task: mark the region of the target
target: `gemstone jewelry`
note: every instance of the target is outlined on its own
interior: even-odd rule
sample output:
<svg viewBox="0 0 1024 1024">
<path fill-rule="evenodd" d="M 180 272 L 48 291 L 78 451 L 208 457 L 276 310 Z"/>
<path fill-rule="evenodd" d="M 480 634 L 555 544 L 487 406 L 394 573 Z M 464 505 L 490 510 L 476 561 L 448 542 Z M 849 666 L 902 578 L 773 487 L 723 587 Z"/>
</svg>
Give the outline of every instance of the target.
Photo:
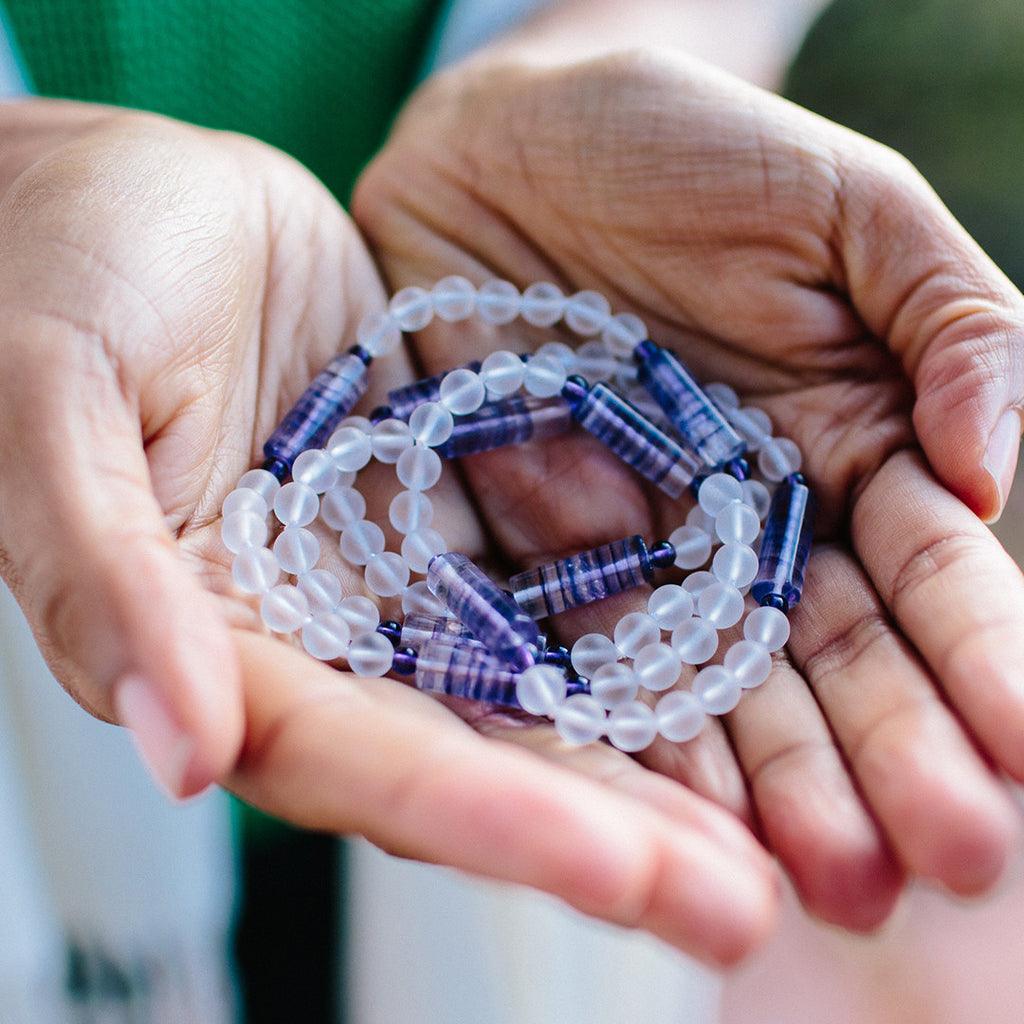
<svg viewBox="0 0 1024 1024">
<path fill-rule="evenodd" d="M 479 701 L 551 718 L 563 739 L 577 745 L 605 738 L 624 752 L 640 751 L 660 736 L 679 743 L 699 735 L 708 718 L 734 709 L 743 691 L 764 683 L 789 635 L 788 611 L 800 600 L 812 540 L 813 501 L 794 442 L 772 435 L 772 422 L 762 410 L 743 406 L 727 384 L 699 385 L 676 355 L 649 340 L 644 322 L 629 312 L 613 315 L 607 299 L 592 290 L 569 295 L 545 281 L 520 291 L 509 281 L 491 280 L 477 287 L 463 277 L 448 277 L 428 289 L 408 286 L 394 295 L 386 312 L 369 314 L 358 327 L 355 345 L 321 371 L 265 443 L 263 467 L 246 472 L 223 503 L 222 540 L 233 556 L 232 577 L 239 590 L 259 597 L 262 622 L 276 634 L 298 634 L 305 651 L 323 661 L 341 660 L 358 676 L 408 678 L 424 692 Z M 692 493 L 697 502 L 668 538 L 649 544 L 637 534 L 517 573 L 503 587 L 464 554 L 449 550 L 428 495 L 449 460 L 567 433 L 576 423 L 674 501 Z M 563 324 L 588 340 L 576 350 L 554 341 L 527 355 L 504 351 L 389 391 L 386 404 L 364 417 L 350 415 L 367 390 L 368 367 L 436 318 L 453 323 L 473 316 L 498 327 L 520 317 L 534 328 Z M 567 650 L 542 633 L 537 622 L 649 583 L 647 609 L 622 615 L 610 636 L 586 633 Z M 399 551 L 389 551 L 383 528 L 366 518 L 367 503 L 356 485 L 359 472 L 373 461 L 392 465 L 403 488 L 390 503 L 387 520 L 402 539 Z M 378 602 L 365 595 L 345 595 L 340 578 L 319 565 L 322 545 L 310 526 L 318 517 L 335 532 L 343 560 L 362 569 L 366 591 L 376 599 L 400 599 L 403 621 L 382 621 Z M 715 664 L 720 633 L 742 623 L 742 635 Z M 681 583 L 657 583 L 657 573 L 674 567 L 690 573 Z M 685 666 L 699 667 L 689 689 L 677 688 Z M 748 459 L 754 456 L 762 480 L 754 479 Z"/>
</svg>

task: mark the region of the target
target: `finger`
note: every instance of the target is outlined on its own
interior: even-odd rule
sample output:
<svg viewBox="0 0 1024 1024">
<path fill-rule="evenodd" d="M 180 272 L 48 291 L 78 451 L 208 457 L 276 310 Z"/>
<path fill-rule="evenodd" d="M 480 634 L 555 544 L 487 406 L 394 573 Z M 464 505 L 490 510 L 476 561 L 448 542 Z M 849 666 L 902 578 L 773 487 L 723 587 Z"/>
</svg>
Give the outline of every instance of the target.
<svg viewBox="0 0 1024 1024">
<path fill-rule="evenodd" d="M 925 181 L 896 155 L 872 145 L 868 161 L 848 167 L 841 195 L 841 243 L 849 291 L 861 316 L 876 335 L 887 339 L 913 379 L 917 393 L 914 420 L 922 445 L 937 476 L 983 518 L 993 520 L 1001 513 L 1014 476 L 1021 431 L 1021 411 L 1024 399 L 1024 299 L 945 208 Z"/>
<path fill-rule="evenodd" d="M 907 451 L 893 456 L 871 480 L 854 507 L 852 518 L 853 545 L 887 608 L 922 656 L 950 700 L 992 758 L 1016 778 L 1024 780 L 1024 656 L 1024 577 L 992 535 L 959 500 L 936 481 L 917 455 Z"/>
<path fill-rule="evenodd" d="M 935 880 L 961 894 L 980 892 L 992 884 L 1003 872 L 1017 828 L 1014 810 L 1005 792 L 973 748 L 949 709 L 941 700 L 925 667 L 895 629 L 869 580 L 846 552 L 830 547 L 818 547 L 809 565 L 804 599 L 792 615 L 793 630 L 789 644 L 790 654 L 813 688 L 866 799 L 907 872 Z"/>
<path fill-rule="evenodd" d="M 185 564 L 166 527 L 151 487 L 137 413 L 130 409 L 99 340 L 58 319 L 36 318 L 19 323 L 1 343 L 7 356 L 0 400 L 7 413 L 0 422 L 0 438 L 6 450 L 20 453 L 5 466 L 0 534 L 5 576 L 19 600 L 54 671 L 78 701 L 95 714 L 127 724 L 158 781 L 175 797 L 199 792 L 232 764 L 241 740 L 242 715 L 236 660 L 226 624 L 195 573 Z"/>
<path fill-rule="evenodd" d="M 717 963 L 733 962 L 765 934 L 774 900 L 773 885 L 758 861 L 739 857 L 698 831 L 578 775 L 544 763 L 528 752 L 481 738 L 436 702 L 393 681 L 362 681 L 315 665 L 285 646 L 255 635 L 237 634 L 247 692 L 247 741 L 232 785 L 244 798 L 307 827 L 361 834 L 392 852 L 542 889 L 597 917 L 649 930 L 682 949 Z"/>
</svg>

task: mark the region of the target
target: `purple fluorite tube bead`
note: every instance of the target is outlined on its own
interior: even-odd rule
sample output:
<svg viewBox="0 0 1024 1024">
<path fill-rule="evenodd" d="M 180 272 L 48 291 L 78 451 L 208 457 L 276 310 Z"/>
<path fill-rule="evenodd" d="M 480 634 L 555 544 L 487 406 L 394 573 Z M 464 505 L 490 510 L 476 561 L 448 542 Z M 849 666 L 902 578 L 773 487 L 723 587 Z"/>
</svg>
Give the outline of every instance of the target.
<svg viewBox="0 0 1024 1024">
<path fill-rule="evenodd" d="M 638 365 L 638 379 L 665 413 L 688 447 L 696 453 L 708 469 L 715 469 L 742 455 L 746 449 L 745 443 L 675 355 L 646 339 L 634 349 L 634 358 Z"/>
<path fill-rule="evenodd" d="M 425 402 L 438 400 L 440 393 L 440 386 L 450 369 L 444 372 L 421 379 L 388 392 L 387 403 L 392 417 L 402 420 L 407 420 L 416 407 Z M 480 370 L 481 365 L 480 361 L 472 361 L 463 366 L 476 372 Z"/>
<path fill-rule="evenodd" d="M 606 598 L 610 595 L 638 586 L 652 577 L 653 571 L 647 546 L 641 536 L 635 535 L 514 575 L 508 583 L 519 606 L 534 619 L 541 619 L 560 612 Z"/>
<path fill-rule="evenodd" d="M 427 585 L 431 592 L 445 603 L 451 613 L 496 657 L 521 671 L 533 664 L 540 637 L 536 622 L 520 609 L 512 597 L 500 588 L 463 553 L 447 552 L 434 557 L 428 566 Z"/>
<path fill-rule="evenodd" d="M 443 458 L 453 458 L 466 456 L 528 441 L 533 438 L 541 439 L 555 436 L 567 432 L 572 424 L 572 417 L 567 403 L 563 398 L 545 399 L 515 397 L 483 405 L 477 412 L 456 418 L 450 439 L 436 449 Z"/>
<path fill-rule="evenodd" d="M 414 613 L 406 616 L 401 629 L 399 646 L 412 648 L 417 651 L 426 643 L 436 638 L 444 638 L 450 641 L 458 641 L 483 648 L 483 644 L 476 640 L 469 631 L 458 619 L 419 613 Z"/>
<path fill-rule="evenodd" d="M 657 486 L 671 498 L 679 498 L 702 467 L 696 459 L 603 382 L 586 389 L 582 378 L 571 377 L 562 392 L 569 402 L 575 419 L 587 430 L 606 445 L 620 458 Z"/>
<path fill-rule="evenodd" d="M 445 637 L 436 637 L 423 645 L 418 651 L 414 679 L 416 687 L 426 692 L 459 697 L 509 707 L 520 707 L 516 695 L 516 672 L 509 666 L 498 661 L 481 644 L 471 644 Z"/>
<path fill-rule="evenodd" d="M 323 445 L 339 421 L 349 413 L 367 389 L 367 364 L 359 355 L 349 352 L 336 357 L 316 377 L 265 443 L 263 450 L 266 458 L 279 460 L 289 467 L 297 456 L 306 449 Z"/>
<path fill-rule="evenodd" d="M 775 492 L 765 524 L 759 558 L 759 570 L 751 588 L 751 595 L 760 603 L 771 602 L 773 598 L 780 599 L 790 608 L 800 601 L 806 567 L 812 544 L 814 507 L 810 488 L 804 483 L 791 477 L 781 484 Z"/>
</svg>

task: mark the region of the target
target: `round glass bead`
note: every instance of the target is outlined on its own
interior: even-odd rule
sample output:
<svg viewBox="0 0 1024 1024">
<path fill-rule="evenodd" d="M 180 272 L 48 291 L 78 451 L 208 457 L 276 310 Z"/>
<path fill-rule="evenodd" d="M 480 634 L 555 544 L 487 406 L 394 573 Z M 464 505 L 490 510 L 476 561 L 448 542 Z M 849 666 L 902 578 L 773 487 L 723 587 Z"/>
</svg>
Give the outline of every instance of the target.
<svg viewBox="0 0 1024 1024">
<path fill-rule="evenodd" d="M 297 580 L 297 587 L 307 598 L 311 612 L 314 616 L 333 611 L 342 599 L 342 586 L 340 581 L 334 573 L 325 569 L 314 569 L 299 576 Z"/>
<path fill-rule="evenodd" d="M 760 530 L 760 518 L 755 510 L 742 500 L 727 503 L 715 517 L 715 533 L 723 543 L 731 543 L 749 545 L 755 540 Z"/>
<path fill-rule="evenodd" d="M 577 355 L 575 350 L 565 342 L 551 341 L 540 345 L 530 358 L 545 357 L 553 357 L 566 368 L 567 373 L 571 373 L 576 364 Z"/>
<path fill-rule="evenodd" d="M 454 428 L 454 419 L 451 411 L 440 402 L 425 402 L 415 408 L 410 416 L 408 427 L 412 438 L 423 445 L 435 447 L 444 443 L 450 438 Z"/>
<path fill-rule="evenodd" d="M 445 540 L 439 532 L 428 527 L 423 527 L 407 534 L 404 538 L 401 545 L 401 555 L 413 572 L 425 574 L 428 566 L 433 557 L 447 551 L 447 545 Z"/>
<path fill-rule="evenodd" d="M 357 636 L 374 631 L 380 622 L 379 609 L 375 603 L 368 598 L 358 595 L 342 598 L 336 609 L 349 625 L 352 636 Z"/>
<path fill-rule="evenodd" d="M 612 744 L 622 751 L 630 753 L 642 750 L 649 746 L 657 736 L 658 728 L 657 721 L 654 711 L 644 703 L 634 700 L 627 703 L 619 705 L 610 711 L 607 722 L 607 734 Z"/>
<path fill-rule="evenodd" d="M 783 648 L 788 641 L 790 634 L 790 624 L 788 618 L 781 610 L 770 607 L 760 607 L 751 611 L 744 621 L 743 630 L 744 637 L 748 640 L 760 643 L 771 653 Z"/>
<path fill-rule="evenodd" d="M 590 336 L 597 334 L 603 330 L 610 316 L 610 306 L 608 300 L 597 291 L 585 290 L 576 293 L 569 298 L 565 306 L 564 317 L 567 326 L 579 335 Z"/>
<path fill-rule="evenodd" d="M 274 503 L 274 512 L 279 521 L 285 526 L 306 526 L 316 518 L 320 503 L 316 493 L 308 485 L 293 481 L 282 486 L 275 496 Z"/>
<path fill-rule="evenodd" d="M 469 318 L 474 313 L 476 290 L 471 281 L 459 275 L 451 275 L 440 280 L 433 287 L 431 293 L 435 311 L 438 317 L 447 322 L 456 322 Z"/>
<path fill-rule="evenodd" d="M 468 368 L 459 368 L 449 372 L 440 384 L 439 393 L 440 402 L 454 415 L 467 415 L 479 409 L 486 399 L 486 389 L 479 374 Z"/>
<path fill-rule="evenodd" d="M 448 617 L 448 612 L 445 604 L 431 593 L 425 581 L 421 580 L 410 584 L 402 595 L 401 600 L 402 612 L 407 615 L 418 614 Z"/>
<path fill-rule="evenodd" d="M 401 343 L 401 329 L 392 316 L 386 312 L 371 312 L 362 318 L 357 328 L 356 337 L 357 343 L 361 346 L 373 357 L 385 356 L 396 350 Z"/>
<path fill-rule="evenodd" d="M 342 556 L 353 565 L 366 565 L 373 556 L 382 553 L 385 547 L 385 538 L 382 530 L 377 524 L 364 519 L 350 525 L 344 529 L 340 536 L 339 545 Z"/>
<path fill-rule="evenodd" d="M 524 374 L 524 385 L 527 392 L 531 395 L 542 398 L 554 397 L 560 393 L 567 379 L 566 367 L 559 361 L 553 357 L 544 355 L 535 355 L 526 363 Z"/>
<path fill-rule="evenodd" d="M 374 424 L 369 418 L 362 416 L 354 415 L 345 418 L 340 423 L 338 429 L 355 429 L 368 436 L 372 434 Z"/>
<path fill-rule="evenodd" d="M 382 678 L 391 668 L 395 652 L 391 643 L 387 638 L 376 632 L 368 632 L 354 638 L 351 642 L 347 654 L 349 668 L 355 675 L 366 678 Z"/>
<path fill-rule="evenodd" d="M 554 712 L 555 727 L 561 738 L 567 743 L 574 745 L 585 745 L 596 741 L 604 735 L 607 719 L 605 711 L 593 697 L 580 693 L 567 697 Z"/>
<path fill-rule="evenodd" d="M 280 569 L 273 552 L 262 546 L 253 546 L 240 551 L 234 560 L 232 567 L 232 577 L 235 584 L 240 590 L 248 594 L 263 594 L 270 590 L 280 579 Z"/>
<path fill-rule="evenodd" d="M 402 556 L 393 552 L 383 552 L 370 557 L 367 563 L 364 577 L 367 588 L 374 594 L 381 597 L 394 597 L 399 595 L 407 585 L 409 580 L 409 566 Z"/>
<path fill-rule="evenodd" d="M 614 629 L 613 642 L 624 657 L 635 658 L 640 649 L 650 644 L 657 643 L 660 639 L 660 627 L 653 617 L 643 612 L 631 612 L 621 617 Z"/>
<path fill-rule="evenodd" d="M 326 448 L 340 470 L 357 471 L 368 465 L 373 453 L 372 441 L 369 433 L 353 425 L 341 427 L 331 435 Z M 371 424 L 369 431 L 373 429 Z"/>
<path fill-rule="evenodd" d="M 712 382 L 704 386 L 705 394 L 722 410 L 727 411 L 739 408 L 740 402 L 737 394 L 733 388 L 726 384 L 719 382 Z"/>
<path fill-rule="evenodd" d="M 708 534 L 710 536 L 714 536 L 715 526 L 715 517 L 708 515 L 700 505 L 696 504 L 688 513 L 685 520 L 685 525 L 697 528 Z"/>
<path fill-rule="evenodd" d="M 655 706 L 655 714 L 659 731 L 666 739 L 675 742 L 686 742 L 696 737 L 703 730 L 706 720 L 706 715 L 700 701 L 689 691 L 677 690 L 664 695 Z"/>
<path fill-rule="evenodd" d="M 576 672 L 582 676 L 589 678 L 603 665 L 620 660 L 619 650 L 613 641 L 603 634 L 595 633 L 590 633 L 582 635 L 573 645 L 571 651 L 571 663 Z"/>
<path fill-rule="evenodd" d="M 269 508 L 272 504 L 275 496 L 281 485 L 278 479 L 269 471 L 262 469 L 253 469 L 243 474 L 238 483 L 236 489 L 250 489 L 256 491 L 264 500 Z"/>
<path fill-rule="evenodd" d="M 648 690 L 656 692 L 668 689 L 678 681 L 681 671 L 681 658 L 668 644 L 658 642 L 647 645 L 640 649 L 635 656 L 633 668 L 641 686 Z"/>
<path fill-rule="evenodd" d="M 781 481 L 787 476 L 800 470 L 802 463 L 802 457 L 799 447 L 791 440 L 784 437 L 777 437 L 765 442 L 758 453 L 758 467 L 765 478 L 774 482 Z"/>
<path fill-rule="evenodd" d="M 328 611 L 315 616 L 302 627 L 301 638 L 303 647 L 312 657 L 325 661 L 331 661 L 343 656 L 347 650 L 350 638 L 350 629 L 344 618 L 336 613 Z"/>
<path fill-rule="evenodd" d="M 696 569 L 705 564 L 710 556 L 712 545 L 712 538 L 707 532 L 695 526 L 684 526 L 676 529 L 669 537 L 669 541 L 674 547 L 676 552 L 675 565 L 680 568 L 688 570 Z"/>
<path fill-rule="evenodd" d="M 433 518 L 433 506 L 431 500 L 420 491 L 405 490 L 396 495 L 392 500 L 389 507 L 389 521 L 398 532 L 408 534 L 430 525 Z"/>
<path fill-rule="evenodd" d="M 698 614 L 705 621 L 716 629 L 721 630 L 727 629 L 737 624 L 742 617 L 744 608 L 744 597 L 736 587 L 728 583 L 716 582 L 705 589 L 698 598 L 697 603 Z"/>
<path fill-rule="evenodd" d="M 706 713 L 712 715 L 722 715 L 734 709 L 738 703 L 741 695 L 741 688 L 739 682 L 727 669 L 720 665 L 712 665 L 700 670 L 694 679 L 692 691 Z"/>
<path fill-rule="evenodd" d="M 529 713 L 540 716 L 551 716 L 566 697 L 567 684 L 565 674 L 554 666 L 542 664 L 536 664 L 523 671 L 516 679 L 516 696 L 522 708 Z"/>
<path fill-rule="evenodd" d="M 575 367 L 572 371 L 582 375 L 591 383 L 610 380 L 614 375 L 618 364 L 604 343 L 597 338 L 581 345 L 576 353 Z"/>
<path fill-rule="evenodd" d="M 503 398 L 513 394 L 522 386 L 525 370 L 525 364 L 516 354 L 506 350 L 491 352 L 483 361 L 479 372 L 489 398 Z"/>
<path fill-rule="evenodd" d="M 638 316 L 625 311 L 610 318 L 602 329 L 601 338 L 614 358 L 623 360 L 631 358 L 634 350 L 639 343 L 647 338 L 648 334 L 645 323 Z"/>
<path fill-rule="evenodd" d="M 268 534 L 268 526 L 265 518 L 252 510 L 243 509 L 231 513 L 222 520 L 221 527 L 222 542 L 231 553 L 238 554 L 247 548 L 261 547 L 265 544 Z"/>
<path fill-rule="evenodd" d="M 712 572 L 719 581 L 730 584 L 738 588 L 744 588 L 752 582 L 758 572 L 758 559 L 753 549 L 744 544 L 725 543 L 716 553 L 712 563 Z"/>
<path fill-rule="evenodd" d="M 292 476 L 293 480 L 307 485 L 318 494 L 322 494 L 336 484 L 339 471 L 333 459 L 324 449 L 309 449 L 299 454 L 294 461 L 292 468 Z"/>
<path fill-rule="evenodd" d="M 511 322 L 520 314 L 521 300 L 519 291 L 513 283 L 506 280 L 493 279 L 486 282 L 481 286 L 477 295 L 476 306 L 480 319 L 486 323 L 496 325 L 503 325 Z"/>
<path fill-rule="evenodd" d="M 326 493 L 321 500 L 320 509 L 321 517 L 328 526 L 335 530 L 341 531 L 364 518 L 366 511 L 366 501 L 359 491 L 349 486 L 336 486 Z"/>
<path fill-rule="evenodd" d="M 756 407 L 745 407 L 737 410 L 736 415 L 730 419 L 735 430 L 747 444 L 750 451 L 757 452 L 763 444 L 771 438 L 773 426 L 771 419 L 764 411 Z"/>
<path fill-rule="evenodd" d="M 697 572 L 692 573 L 684 579 L 681 585 L 684 590 L 692 596 L 695 602 L 702 592 L 709 586 L 718 582 L 711 572 L 702 570 Z"/>
<path fill-rule="evenodd" d="M 427 490 L 439 481 L 442 470 L 442 459 L 432 448 L 417 444 L 404 452 L 399 459 L 396 468 L 399 481 L 409 490 L 418 491 Z"/>
<path fill-rule="evenodd" d="M 757 480 L 749 479 L 742 482 L 743 496 L 744 502 L 754 510 L 758 517 L 759 521 L 763 522 L 768 513 L 771 502 L 771 494 L 764 484 Z"/>
<path fill-rule="evenodd" d="M 716 517 L 725 505 L 733 501 L 742 499 L 742 487 L 740 482 L 732 476 L 724 473 L 715 473 L 710 475 L 701 483 L 698 493 L 698 500 L 701 508 L 711 517 Z"/>
<path fill-rule="evenodd" d="M 389 311 L 402 332 L 414 332 L 424 328 L 433 320 L 434 308 L 431 294 L 420 286 L 409 286 L 398 291 L 392 298 L 389 304 Z"/>
<path fill-rule="evenodd" d="M 292 633 L 300 627 L 309 616 L 309 606 L 305 595 L 294 586 L 287 584 L 279 584 L 263 595 L 260 607 L 261 620 L 271 631 L 284 634 Z"/>
<path fill-rule="evenodd" d="M 590 677 L 590 693 L 605 708 L 611 708 L 635 698 L 639 687 L 639 681 L 634 671 L 626 664 L 619 662 L 610 662 L 600 666 Z"/>
<path fill-rule="evenodd" d="M 691 618 L 678 627 L 671 636 L 671 645 L 684 664 L 697 665 L 705 663 L 715 654 L 718 646 L 718 634 L 713 625 L 699 618 Z"/>
<path fill-rule="evenodd" d="M 730 671 L 744 689 L 754 688 L 766 681 L 772 670 L 772 656 L 764 645 L 755 641 L 743 640 L 732 645 L 723 658 L 724 667 Z"/>
<path fill-rule="evenodd" d="M 298 575 L 308 572 L 315 566 L 320 554 L 320 543 L 312 532 L 302 527 L 287 527 L 279 535 L 273 544 L 273 552 L 282 570 L 287 573 Z"/>
<path fill-rule="evenodd" d="M 409 425 L 401 420 L 389 418 L 381 421 L 375 425 L 371 434 L 371 440 L 373 456 L 379 461 L 386 464 L 394 464 L 403 452 L 415 442 Z"/>
<path fill-rule="evenodd" d="M 243 488 L 239 487 L 231 491 L 225 498 L 221 508 L 221 514 L 225 517 L 237 511 L 251 511 L 264 518 L 268 515 L 269 507 L 263 496 L 258 492 L 250 488 Z"/>
<path fill-rule="evenodd" d="M 673 630 L 693 615 L 694 600 L 691 594 L 677 584 L 666 584 L 655 589 L 651 594 L 648 601 L 648 612 L 663 630 Z"/>
<path fill-rule="evenodd" d="M 557 286 L 548 282 L 537 282 L 527 287 L 523 293 L 521 305 L 522 318 L 531 326 L 546 327 L 552 326 L 560 320 L 565 310 L 566 300 L 563 291 Z"/>
</svg>

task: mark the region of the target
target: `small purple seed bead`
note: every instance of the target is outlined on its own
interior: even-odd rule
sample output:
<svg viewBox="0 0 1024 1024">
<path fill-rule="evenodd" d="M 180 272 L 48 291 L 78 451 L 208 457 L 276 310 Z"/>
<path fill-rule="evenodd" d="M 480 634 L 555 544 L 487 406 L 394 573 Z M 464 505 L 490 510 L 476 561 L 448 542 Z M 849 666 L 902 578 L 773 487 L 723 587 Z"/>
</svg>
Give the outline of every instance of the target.
<svg viewBox="0 0 1024 1024">
<path fill-rule="evenodd" d="M 547 664 L 551 664 L 563 669 L 568 668 L 571 663 L 571 654 L 568 648 L 560 645 L 544 651 L 542 661 Z"/>
<path fill-rule="evenodd" d="M 674 546 L 670 541 L 665 540 L 655 544 L 649 551 L 650 561 L 653 568 L 660 569 L 664 569 L 671 568 L 675 562 L 676 554 L 676 550 Z"/>
<path fill-rule="evenodd" d="M 386 419 L 392 418 L 392 411 L 389 405 L 381 405 L 372 410 L 368 417 L 371 423 L 375 425 Z"/>
<path fill-rule="evenodd" d="M 802 472 L 796 472 L 786 477 L 786 482 L 791 484 L 807 486 L 807 481 Z"/>
<path fill-rule="evenodd" d="M 573 374 L 568 377 L 561 391 L 561 395 L 572 405 L 581 401 L 587 394 L 589 390 L 589 386 L 586 380 L 582 376 Z"/>
<path fill-rule="evenodd" d="M 350 354 L 357 356 L 364 364 L 365 366 L 369 366 L 373 360 L 373 356 L 367 349 L 358 344 L 353 346 L 348 350 Z"/>
<path fill-rule="evenodd" d="M 263 463 L 261 468 L 273 474 L 279 482 L 284 482 L 290 471 L 288 464 L 279 458 L 272 457 L 266 459 Z"/>
<path fill-rule="evenodd" d="M 415 674 L 417 654 L 415 650 L 411 648 L 404 648 L 396 651 L 393 658 L 392 667 L 393 671 L 397 674 L 406 676 Z"/>
<path fill-rule="evenodd" d="M 769 594 L 760 601 L 760 606 L 765 607 L 771 607 L 784 612 L 788 612 L 789 608 L 788 603 L 780 596 L 776 594 Z"/>
<path fill-rule="evenodd" d="M 745 459 L 739 458 L 731 461 L 723 468 L 723 471 L 731 475 L 741 482 L 749 478 L 750 472 L 749 464 Z"/>
<path fill-rule="evenodd" d="M 401 633 L 401 627 L 399 623 L 393 620 L 386 620 L 378 625 L 376 631 L 387 638 L 396 648 L 399 644 Z"/>
</svg>

